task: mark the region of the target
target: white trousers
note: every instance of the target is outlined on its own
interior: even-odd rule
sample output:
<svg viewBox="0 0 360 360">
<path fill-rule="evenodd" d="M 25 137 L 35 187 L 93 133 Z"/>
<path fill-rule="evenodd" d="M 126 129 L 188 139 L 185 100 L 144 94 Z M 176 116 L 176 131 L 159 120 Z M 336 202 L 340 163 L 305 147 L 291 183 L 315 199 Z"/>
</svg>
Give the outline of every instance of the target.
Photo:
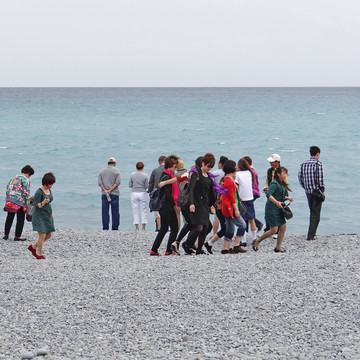
<svg viewBox="0 0 360 360">
<path fill-rule="evenodd" d="M 147 216 L 148 198 L 148 194 L 145 192 L 131 192 L 131 201 L 133 217 L 133 224 L 139 224 L 139 215 L 141 215 L 141 224 L 147 224 Z"/>
</svg>

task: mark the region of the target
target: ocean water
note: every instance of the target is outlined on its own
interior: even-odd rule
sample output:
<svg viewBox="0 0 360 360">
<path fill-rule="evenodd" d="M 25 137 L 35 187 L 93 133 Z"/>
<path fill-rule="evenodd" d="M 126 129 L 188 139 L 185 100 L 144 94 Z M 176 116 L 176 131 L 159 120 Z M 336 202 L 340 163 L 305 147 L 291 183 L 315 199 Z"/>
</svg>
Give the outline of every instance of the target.
<svg viewBox="0 0 360 360">
<path fill-rule="evenodd" d="M 5 196 L 5 188 L 9 179 L 20 172 L 21 167 L 29 163 L 36 171 L 31 180 L 32 193 L 40 186 L 42 175 L 50 171 L 55 173 L 57 181 L 53 188 L 54 199 L 53 208 L 57 229 L 101 229 L 101 200 L 96 178 L 110 156 L 116 157 L 122 178 L 120 204 L 121 230 L 133 230 L 128 178 L 138 161 L 143 161 L 148 176 L 157 164 L 158 155 L 179 155 L 189 169 L 198 156 L 210 151 L 218 158 L 223 154 L 236 161 L 244 155 L 250 155 L 262 186 L 269 163 L 265 160 L 273 153 L 281 154 L 281 164 L 289 169 L 289 182 L 292 189 L 294 218 L 288 221 L 287 233 L 306 234 L 309 214 L 305 195 L 297 180 L 299 164 L 309 158 L 308 147 L 315 144 L 321 148 L 321 160 L 325 169 L 326 200 L 323 207 L 318 234 L 359 233 L 358 213 L 359 203 L 358 189 L 360 176 L 360 88 L 0 88 L 0 188 Z M 255 204 L 258 219 L 263 219 L 265 200 L 263 195 Z M 154 216 L 149 212 L 148 232 L 154 230 Z M 0 223 L 4 223 L 6 214 L 0 211 Z M 28 222 L 25 228 L 32 228 Z"/>
</svg>

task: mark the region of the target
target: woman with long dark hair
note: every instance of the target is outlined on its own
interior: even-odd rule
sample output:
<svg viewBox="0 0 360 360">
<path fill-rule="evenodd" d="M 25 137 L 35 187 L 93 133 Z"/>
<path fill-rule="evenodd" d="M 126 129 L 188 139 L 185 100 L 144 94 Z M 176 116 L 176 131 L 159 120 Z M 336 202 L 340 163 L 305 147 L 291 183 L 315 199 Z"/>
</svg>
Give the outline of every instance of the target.
<svg viewBox="0 0 360 360">
<path fill-rule="evenodd" d="M 248 162 L 242 157 L 238 162 L 237 166 L 239 171 L 237 171 L 235 181 L 238 185 L 239 195 L 246 209 L 246 213 L 242 217 L 244 220 L 249 222 L 251 231 L 252 241 L 256 240 L 257 236 L 257 231 L 255 221 L 254 197 L 253 192 L 253 186 L 256 180 L 255 174 L 251 170 L 251 168 Z M 241 246 L 247 246 L 246 231 L 242 237 Z"/>
<path fill-rule="evenodd" d="M 277 243 L 274 251 L 283 253 L 287 251 L 281 247 L 285 235 L 286 227 L 286 221 L 281 210 L 286 199 L 293 203 L 293 198 L 288 196 L 288 191 L 291 191 L 287 183 L 287 178 L 288 170 L 284 167 L 279 166 L 275 171 L 274 180 L 270 184 L 269 188 L 266 194 L 267 198 L 267 202 L 265 208 L 265 216 L 266 224 L 270 227 L 265 233 L 252 243 L 252 247 L 254 251 L 258 251 L 260 243 L 265 239 L 272 236 L 278 232 Z"/>
<path fill-rule="evenodd" d="M 191 226 L 191 230 L 185 243 L 182 244 L 184 251 L 188 254 L 193 254 L 192 248 L 194 245 L 197 238 L 198 238 L 198 244 L 196 254 L 202 254 L 204 253 L 202 249 L 206 236 L 211 230 L 212 226 L 209 217 L 210 213 L 215 213 L 214 202 L 215 204 L 215 194 L 213 181 L 209 173 L 215 163 L 215 159 L 214 154 L 208 153 L 201 159 L 201 167 L 195 171 L 191 176 L 189 185 L 190 187 L 189 193 L 190 197 L 189 216 Z"/>
</svg>

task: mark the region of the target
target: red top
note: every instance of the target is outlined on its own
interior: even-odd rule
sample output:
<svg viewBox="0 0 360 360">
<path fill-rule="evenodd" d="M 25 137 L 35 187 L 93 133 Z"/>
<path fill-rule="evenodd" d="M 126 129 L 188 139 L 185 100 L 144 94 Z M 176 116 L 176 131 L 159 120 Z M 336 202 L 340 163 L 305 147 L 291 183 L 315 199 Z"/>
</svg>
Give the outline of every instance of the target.
<svg viewBox="0 0 360 360">
<path fill-rule="evenodd" d="M 234 209 L 233 204 L 237 203 L 236 202 L 235 196 L 236 186 L 234 181 L 230 178 L 226 176 L 225 175 L 223 188 L 224 188 L 228 190 L 228 192 L 222 196 L 222 212 L 225 217 L 229 217 L 234 218 Z"/>
</svg>

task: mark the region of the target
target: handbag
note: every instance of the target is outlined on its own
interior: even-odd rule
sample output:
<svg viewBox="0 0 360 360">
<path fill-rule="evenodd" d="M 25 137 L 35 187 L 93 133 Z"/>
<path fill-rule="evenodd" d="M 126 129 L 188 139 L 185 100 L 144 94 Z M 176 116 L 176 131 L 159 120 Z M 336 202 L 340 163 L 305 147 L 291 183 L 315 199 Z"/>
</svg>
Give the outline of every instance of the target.
<svg viewBox="0 0 360 360">
<path fill-rule="evenodd" d="M 288 220 L 292 218 L 293 216 L 293 214 L 289 206 L 290 204 L 291 203 L 286 204 L 284 201 L 282 209 L 281 208 L 282 212 L 282 213 L 285 218 L 286 219 Z"/>
<path fill-rule="evenodd" d="M 27 209 L 26 216 L 26 220 L 29 222 L 33 221 L 32 220 L 33 213 L 35 208 L 34 201 L 34 197 L 32 197 L 34 196 L 30 197 Z"/>
<path fill-rule="evenodd" d="M 241 216 L 243 216 L 247 211 L 244 205 L 241 200 L 239 200 L 238 205 L 239 211 Z"/>
<path fill-rule="evenodd" d="M 237 191 L 236 192 L 238 200 L 238 208 L 241 216 L 242 216 L 247 212 L 246 208 L 243 203 Z"/>
<path fill-rule="evenodd" d="M 318 188 L 313 190 L 312 195 L 313 196 L 321 202 L 323 202 L 325 199 L 325 195 L 323 191 L 322 191 Z"/>
</svg>

